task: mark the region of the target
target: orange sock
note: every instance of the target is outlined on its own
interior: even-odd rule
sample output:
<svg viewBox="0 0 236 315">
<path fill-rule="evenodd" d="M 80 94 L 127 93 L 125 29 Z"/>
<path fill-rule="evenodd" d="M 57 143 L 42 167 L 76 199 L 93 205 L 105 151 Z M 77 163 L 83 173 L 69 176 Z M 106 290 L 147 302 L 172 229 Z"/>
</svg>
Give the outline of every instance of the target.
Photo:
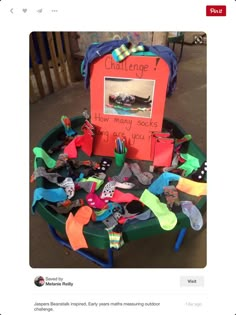
<svg viewBox="0 0 236 315">
<path fill-rule="evenodd" d="M 198 196 L 206 195 L 207 193 L 207 183 L 202 183 L 193 181 L 186 178 L 181 177 L 179 180 L 177 186 L 176 184 L 176 189 L 177 189 L 188 194 Z"/>
<path fill-rule="evenodd" d="M 73 250 L 77 250 L 81 248 L 88 248 L 88 246 L 85 238 L 83 234 L 83 227 L 89 222 L 92 215 L 92 209 L 88 206 L 82 206 L 81 209 L 80 207 L 74 216 L 71 212 L 69 215 L 66 221 L 66 233 L 69 240 L 71 246 Z"/>
</svg>

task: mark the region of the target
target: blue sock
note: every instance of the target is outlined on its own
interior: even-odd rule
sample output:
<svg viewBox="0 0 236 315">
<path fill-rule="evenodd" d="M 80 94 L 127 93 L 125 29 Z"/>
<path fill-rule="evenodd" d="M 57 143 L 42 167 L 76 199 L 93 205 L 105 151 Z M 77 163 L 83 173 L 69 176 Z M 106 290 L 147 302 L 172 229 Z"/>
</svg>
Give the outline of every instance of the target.
<svg viewBox="0 0 236 315">
<path fill-rule="evenodd" d="M 155 195 L 159 195 L 163 193 L 164 192 L 163 188 L 166 186 L 169 186 L 169 182 L 172 181 L 179 181 L 180 177 L 181 177 L 180 175 L 169 172 L 164 172 L 149 186 L 148 190 Z"/>
<path fill-rule="evenodd" d="M 62 188 L 44 189 L 46 188 L 35 188 L 34 193 L 32 207 L 32 213 L 35 213 L 35 208 L 36 202 L 42 199 L 46 200 L 50 202 L 61 202 L 66 200 L 67 199 L 67 195 L 64 189 Z"/>
</svg>

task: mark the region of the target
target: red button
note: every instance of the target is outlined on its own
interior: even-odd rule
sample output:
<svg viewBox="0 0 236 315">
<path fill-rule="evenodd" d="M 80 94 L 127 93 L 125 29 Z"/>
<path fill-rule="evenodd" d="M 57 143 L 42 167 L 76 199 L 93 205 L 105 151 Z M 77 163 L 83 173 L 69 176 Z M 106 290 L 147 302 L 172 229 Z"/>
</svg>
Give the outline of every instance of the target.
<svg viewBox="0 0 236 315">
<path fill-rule="evenodd" d="M 226 16 L 226 6 L 224 5 L 210 5 L 206 6 L 206 16 Z"/>
</svg>

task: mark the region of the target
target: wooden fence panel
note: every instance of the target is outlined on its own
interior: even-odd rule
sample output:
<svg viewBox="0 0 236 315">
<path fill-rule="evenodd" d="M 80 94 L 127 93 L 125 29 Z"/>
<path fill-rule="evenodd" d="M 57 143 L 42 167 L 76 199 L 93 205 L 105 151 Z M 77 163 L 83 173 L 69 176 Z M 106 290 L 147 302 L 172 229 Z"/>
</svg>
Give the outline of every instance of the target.
<svg viewBox="0 0 236 315">
<path fill-rule="evenodd" d="M 68 85 L 68 81 L 66 69 L 65 62 L 65 54 L 64 56 L 62 41 L 61 34 L 60 32 L 56 32 L 55 34 L 56 40 L 57 49 L 58 53 L 58 62 L 60 63 L 61 71 L 64 81 L 64 86 L 66 86 Z"/>
</svg>

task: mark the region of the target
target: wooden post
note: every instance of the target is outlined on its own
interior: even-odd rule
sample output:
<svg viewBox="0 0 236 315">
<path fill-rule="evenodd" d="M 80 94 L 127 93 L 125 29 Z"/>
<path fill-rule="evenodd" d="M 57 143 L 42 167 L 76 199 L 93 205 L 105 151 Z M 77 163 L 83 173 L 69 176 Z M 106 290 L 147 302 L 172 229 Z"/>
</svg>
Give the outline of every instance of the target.
<svg viewBox="0 0 236 315">
<path fill-rule="evenodd" d="M 55 76 L 58 87 L 60 90 L 62 87 L 62 85 L 59 72 L 58 66 L 58 62 L 56 54 L 55 47 L 54 43 L 53 36 L 52 32 L 48 32 L 47 35 L 47 36 L 49 47 L 50 52 L 51 56 L 51 60 L 53 65 L 54 71 Z"/>
<path fill-rule="evenodd" d="M 65 61 L 65 56 L 63 50 L 61 34 L 60 32 L 55 32 L 56 40 L 57 49 L 58 53 L 58 59 L 60 62 L 60 66 L 62 74 L 64 81 L 64 85 L 66 86 L 68 85 L 67 70 L 66 72 Z"/>
<path fill-rule="evenodd" d="M 46 54 L 45 45 L 43 39 L 43 35 L 39 32 L 37 32 L 37 36 L 40 52 L 41 57 L 44 71 L 45 72 L 45 76 L 47 81 L 48 89 L 49 93 L 53 93 L 54 91 L 53 83 L 52 80 L 49 67 L 48 59 Z"/>
<path fill-rule="evenodd" d="M 69 35 L 68 32 L 63 32 L 64 41 L 65 45 L 66 56 L 68 67 L 69 72 L 71 81 L 73 82 L 77 81 L 75 77 L 74 65 L 72 57 L 70 43 L 69 39 Z"/>
<path fill-rule="evenodd" d="M 41 98 L 45 96 L 45 92 L 44 89 L 40 72 L 39 66 L 37 62 L 37 58 L 35 49 L 33 41 L 32 34 L 30 34 L 30 53 L 31 61 L 33 72 L 35 76 L 37 84 Z"/>
<path fill-rule="evenodd" d="M 166 46 L 168 42 L 168 32 L 154 32 L 153 35 L 152 45 L 162 45 Z"/>
</svg>

